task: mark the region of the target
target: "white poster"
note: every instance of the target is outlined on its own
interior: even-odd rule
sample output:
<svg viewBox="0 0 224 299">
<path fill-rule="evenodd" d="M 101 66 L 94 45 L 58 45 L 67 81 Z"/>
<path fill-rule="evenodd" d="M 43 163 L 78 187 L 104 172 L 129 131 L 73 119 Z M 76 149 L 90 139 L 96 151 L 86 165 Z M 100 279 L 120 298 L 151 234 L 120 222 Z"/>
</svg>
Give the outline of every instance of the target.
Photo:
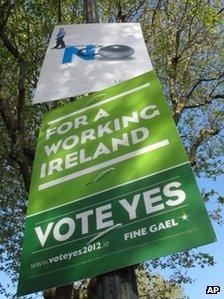
<svg viewBox="0 0 224 299">
<path fill-rule="evenodd" d="M 139 23 L 109 23 L 107 24 L 100 23 L 96 24 L 62 25 L 55 27 L 52 34 L 41 71 L 33 103 L 38 103 L 57 100 L 97 91 L 116 84 L 152 70 L 151 62 L 147 52 L 142 33 L 141 28 Z"/>
</svg>

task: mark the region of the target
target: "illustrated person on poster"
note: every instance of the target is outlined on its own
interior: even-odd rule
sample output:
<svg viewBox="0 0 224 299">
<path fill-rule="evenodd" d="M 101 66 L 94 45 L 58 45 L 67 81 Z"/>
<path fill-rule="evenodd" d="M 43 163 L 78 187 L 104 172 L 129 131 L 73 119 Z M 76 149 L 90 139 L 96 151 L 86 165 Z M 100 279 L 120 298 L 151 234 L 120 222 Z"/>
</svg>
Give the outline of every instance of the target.
<svg viewBox="0 0 224 299">
<path fill-rule="evenodd" d="M 66 33 L 64 29 L 65 28 L 60 28 L 58 34 L 57 32 L 56 41 L 56 45 L 51 49 L 59 49 L 65 48 L 65 43 L 63 39 Z M 59 47 L 60 45 L 60 48 Z"/>
</svg>

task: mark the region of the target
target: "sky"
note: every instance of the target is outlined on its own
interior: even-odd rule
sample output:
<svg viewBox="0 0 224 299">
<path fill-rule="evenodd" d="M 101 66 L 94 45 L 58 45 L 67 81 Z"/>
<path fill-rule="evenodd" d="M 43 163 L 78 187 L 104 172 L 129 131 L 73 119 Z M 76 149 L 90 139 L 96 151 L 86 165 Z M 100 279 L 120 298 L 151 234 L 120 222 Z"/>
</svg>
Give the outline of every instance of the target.
<svg viewBox="0 0 224 299">
<path fill-rule="evenodd" d="M 214 243 L 199 247 L 200 251 L 206 252 L 214 256 L 216 262 L 215 266 L 203 268 L 198 267 L 190 270 L 189 272 L 190 276 L 195 278 L 196 280 L 193 284 L 189 284 L 184 286 L 185 292 L 191 299 L 204 299 L 209 298 L 212 296 L 206 293 L 206 286 L 220 286 L 221 291 L 212 297 L 219 298 L 224 298 L 224 227 L 217 224 L 213 222 L 213 227 L 216 233 L 217 241 Z M 198 181 L 199 187 L 212 187 L 216 190 L 222 195 L 224 195 L 224 176 L 223 174 L 216 182 L 212 181 L 204 180 Z M 209 210 L 213 206 L 213 202 L 207 204 L 206 208 Z M 222 212 L 222 216 L 224 217 L 224 212 Z"/>
<path fill-rule="evenodd" d="M 203 299 L 210 298 L 211 294 L 206 294 L 206 286 L 220 286 L 221 290 L 217 295 L 213 295 L 213 297 L 218 298 L 224 298 L 224 260 L 223 256 L 224 252 L 224 228 L 217 225 L 213 225 L 216 233 L 217 238 L 217 242 L 212 244 L 207 245 L 200 247 L 200 251 L 206 252 L 214 256 L 216 264 L 214 266 L 203 268 L 197 267 L 189 271 L 190 276 L 197 280 L 192 284 L 188 284 L 184 286 L 185 294 L 189 296 L 192 299 Z"/>
</svg>

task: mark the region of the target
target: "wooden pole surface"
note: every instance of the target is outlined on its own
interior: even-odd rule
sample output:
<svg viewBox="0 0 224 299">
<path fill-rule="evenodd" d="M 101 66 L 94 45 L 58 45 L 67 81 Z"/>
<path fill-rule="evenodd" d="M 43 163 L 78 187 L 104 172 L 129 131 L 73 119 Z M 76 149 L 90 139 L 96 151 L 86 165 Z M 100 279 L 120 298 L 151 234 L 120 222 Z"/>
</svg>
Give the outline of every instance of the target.
<svg viewBox="0 0 224 299">
<path fill-rule="evenodd" d="M 88 298 L 91 299 L 138 299 L 137 281 L 134 266 L 130 266 L 125 268 L 98 276 L 95 281 L 95 286 L 93 286 L 92 291 L 90 290 Z M 86 23 L 99 23 L 99 17 L 96 0 L 84 0 L 84 14 Z"/>
<path fill-rule="evenodd" d="M 84 12 L 85 22 L 88 23 L 99 23 L 99 16 L 97 6 L 96 0 L 84 0 Z"/>
</svg>

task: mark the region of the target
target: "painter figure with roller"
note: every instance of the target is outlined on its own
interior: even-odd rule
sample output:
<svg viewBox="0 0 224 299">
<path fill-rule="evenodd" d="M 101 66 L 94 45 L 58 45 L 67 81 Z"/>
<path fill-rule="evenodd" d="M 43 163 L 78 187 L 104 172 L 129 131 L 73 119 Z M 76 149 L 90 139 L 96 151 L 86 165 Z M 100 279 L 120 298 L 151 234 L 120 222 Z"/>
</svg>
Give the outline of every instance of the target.
<svg viewBox="0 0 224 299">
<path fill-rule="evenodd" d="M 63 40 L 66 33 L 64 29 L 65 28 L 60 28 L 58 34 L 57 32 L 56 41 L 56 45 L 51 49 L 60 49 L 65 48 L 65 44 L 64 40 Z"/>
</svg>

